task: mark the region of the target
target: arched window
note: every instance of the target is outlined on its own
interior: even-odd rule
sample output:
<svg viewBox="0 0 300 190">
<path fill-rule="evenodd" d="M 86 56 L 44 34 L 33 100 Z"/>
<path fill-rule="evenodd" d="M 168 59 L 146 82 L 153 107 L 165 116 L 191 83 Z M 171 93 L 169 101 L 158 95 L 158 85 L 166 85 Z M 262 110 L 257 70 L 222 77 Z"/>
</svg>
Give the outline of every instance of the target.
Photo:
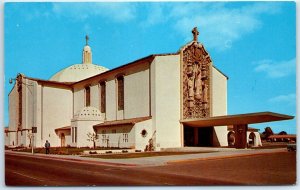
<svg viewBox="0 0 300 190">
<path fill-rule="evenodd" d="M 105 113 L 106 111 L 106 86 L 105 82 L 100 82 L 100 97 L 101 95 L 100 100 L 101 113 Z"/>
<path fill-rule="evenodd" d="M 118 91 L 118 110 L 124 110 L 124 78 L 123 76 L 119 76 L 117 79 Z"/>
<path fill-rule="evenodd" d="M 85 105 L 86 107 L 90 106 L 90 86 L 86 86 L 85 89 Z"/>
</svg>

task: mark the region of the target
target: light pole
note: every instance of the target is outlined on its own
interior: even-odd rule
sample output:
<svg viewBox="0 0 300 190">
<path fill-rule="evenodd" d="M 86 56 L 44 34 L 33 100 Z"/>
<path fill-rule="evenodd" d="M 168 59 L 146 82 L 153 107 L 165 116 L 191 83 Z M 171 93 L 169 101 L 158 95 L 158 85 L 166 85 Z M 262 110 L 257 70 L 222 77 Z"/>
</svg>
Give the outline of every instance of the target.
<svg viewBox="0 0 300 190">
<path fill-rule="evenodd" d="M 12 84 L 14 80 L 15 81 L 17 82 L 17 85 L 24 84 L 31 94 L 32 96 L 32 127 L 31 131 L 32 131 L 30 135 L 30 133 L 28 134 L 30 139 L 31 143 L 32 154 L 34 154 L 33 148 L 34 144 L 34 133 L 38 132 L 37 131 L 37 127 L 34 127 L 35 120 L 34 119 L 34 113 L 35 115 L 34 110 L 35 110 L 34 105 L 34 88 L 33 88 L 34 86 L 32 82 L 30 83 L 32 84 L 28 84 L 24 82 L 23 83 L 23 79 L 24 75 L 19 73 L 17 76 L 17 78 L 11 78 L 9 79 L 9 83 Z M 32 91 L 31 89 L 27 86 L 32 86 Z M 28 129 L 28 133 L 29 131 L 31 129 Z"/>
</svg>

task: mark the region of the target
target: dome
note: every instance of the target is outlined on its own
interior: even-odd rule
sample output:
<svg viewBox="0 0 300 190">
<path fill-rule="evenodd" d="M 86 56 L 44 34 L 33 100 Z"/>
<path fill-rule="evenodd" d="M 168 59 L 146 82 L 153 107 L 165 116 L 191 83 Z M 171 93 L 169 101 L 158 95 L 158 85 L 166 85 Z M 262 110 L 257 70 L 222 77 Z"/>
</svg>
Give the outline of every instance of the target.
<svg viewBox="0 0 300 190">
<path fill-rule="evenodd" d="M 74 119 L 79 120 L 102 120 L 101 112 L 97 108 L 89 106 L 90 107 L 85 107 L 78 112 L 74 115 Z"/>
<path fill-rule="evenodd" d="M 88 44 L 88 40 L 89 38 L 90 37 L 86 36 L 86 44 L 83 49 L 82 56 L 82 64 L 75 64 L 68 67 L 60 71 L 53 75 L 50 79 L 50 81 L 67 82 L 75 82 L 94 76 L 102 73 L 108 70 L 107 68 L 98 65 L 92 64 L 92 53 L 91 48 Z"/>
<path fill-rule="evenodd" d="M 93 64 L 74 64 L 60 71 L 53 75 L 50 79 L 50 81 L 67 82 L 75 82 L 94 76 L 104 72 L 108 70 L 108 69 L 102 66 L 97 65 Z"/>
</svg>

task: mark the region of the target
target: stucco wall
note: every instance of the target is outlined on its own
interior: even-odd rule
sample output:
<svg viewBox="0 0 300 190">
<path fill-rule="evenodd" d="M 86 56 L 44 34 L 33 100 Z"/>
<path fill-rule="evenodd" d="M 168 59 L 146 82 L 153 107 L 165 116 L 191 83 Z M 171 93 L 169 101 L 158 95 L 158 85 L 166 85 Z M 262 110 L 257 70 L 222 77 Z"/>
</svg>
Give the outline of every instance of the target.
<svg viewBox="0 0 300 190">
<path fill-rule="evenodd" d="M 110 147 L 129 148 L 135 148 L 135 129 L 133 126 L 129 125 L 124 125 L 120 126 L 116 126 L 102 127 L 98 129 L 97 130 L 97 134 L 99 135 L 99 139 L 96 145 L 102 147 Z M 127 138 L 128 136 L 127 141 L 125 136 L 126 134 L 128 135 Z M 106 140 L 109 139 L 108 141 Z M 115 130 L 115 134 L 114 132 Z"/>
<path fill-rule="evenodd" d="M 145 64 L 138 67 L 133 68 L 127 72 L 125 77 L 124 78 L 124 117 L 125 119 L 149 116 L 150 115 L 149 110 L 150 105 L 149 104 L 149 71 L 148 64 Z"/>
<path fill-rule="evenodd" d="M 227 115 L 227 78 L 221 73 L 216 69 L 212 66 L 212 116 L 216 116 Z M 216 126 L 218 127 L 214 127 L 213 141 L 213 145 L 216 146 L 226 146 L 228 145 L 227 136 L 227 126 Z"/>
<path fill-rule="evenodd" d="M 100 109 L 99 105 L 100 99 L 99 91 L 99 87 L 98 83 L 94 85 L 92 85 L 90 86 L 91 102 L 90 102 L 92 107 L 94 107 Z"/>
<path fill-rule="evenodd" d="M 85 90 L 83 86 L 79 86 L 77 87 L 78 86 L 74 87 L 74 113 L 72 114 L 75 114 L 80 111 L 84 106 L 85 108 Z"/>
<path fill-rule="evenodd" d="M 73 144 L 71 143 L 69 144 L 71 145 L 75 145 L 76 144 L 77 147 L 93 147 L 93 143 L 94 142 L 86 140 L 88 139 L 87 133 L 94 133 L 93 126 L 94 125 L 99 123 L 99 121 L 85 120 L 75 120 L 77 121 L 72 121 L 72 123 L 71 127 L 77 127 L 77 143 Z M 73 140 L 71 139 L 70 139 L 70 143 Z M 72 128 L 71 129 L 72 131 Z"/>
<path fill-rule="evenodd" d="M 50 141 L 52 147 L 53 146 L 60 146 L 60 140 L 56 133 L 54 129 L 72 125 L 71 124 L 71 119 L 73 115 L 72 112 L 72 105 L 73 101 L 72 100 L 73 98 L 72 91 L 68 89 L 56 88 L 45 86 L 43 90 L 43 107 L 45 108 L 43 111 L 43 126 L 44 130 L 43 133 L 43 137 L 44 141 L 46 140 Z"/>
<path fill-rule="evenodd" d="M 152 137 L 153 132 L 152 131 L 152 119 L 137 123 L 136 123 L 134 127 L 135 127 L 135 149 L 144 151 L 146 147 L 146 145 L 149 145 L 149 139 L 153 138 Z M 143 137 L 141 133 L 143 129 L 147 131 L 147 135 Z"/>
<path fill-rule="evenodd" d="M 113 80 L 107 81 L 106 84 L 106 119 L 109 120 L 115 120 L 117 119 L 116 114 L 117 107 L 116 96 L 116 83 L 114 79 Z"/>
<path fill-rule="evenodd" d="M 18 94 L 16 84 L 11 91 L 8 98 L 9 98 L 9 103 L 8 107 L 9 111 L 9 130 L 11 131 L 15 131 L 17 130 L 18 114 Z M 9 143 L 5 145 L 16 145 L 16 132 L 12 132 L 10 133 L 9 134 L 10 138 L 9 139 Z"/>
<path fill-rule="evenodd" d="M 153 118 L 153 133 L 156 133 L 155 140 L 155 144 L 157 151 L 161 148 L 176 147 L 181 147 L 181 140 L 180 115 L 180 55 L 171 55 L 169 56 L 156 56 L 154 60 L 151 64 L 151 102 L 152 104 L 151 109 Z"/>
</svg>

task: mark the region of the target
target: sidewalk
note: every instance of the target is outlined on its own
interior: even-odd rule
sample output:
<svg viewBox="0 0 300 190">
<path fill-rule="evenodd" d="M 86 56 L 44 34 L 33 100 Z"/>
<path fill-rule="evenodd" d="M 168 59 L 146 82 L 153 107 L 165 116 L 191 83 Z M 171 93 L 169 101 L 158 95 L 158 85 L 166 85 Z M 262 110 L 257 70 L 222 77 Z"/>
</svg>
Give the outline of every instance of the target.
<svg viewBox="0 0 300 190">
<path fill-rule="evenodd" d="M 226 158 L 238 157 L 267 154 L 278 152 L 285 152 L 288 150 L 285 148 L 278 148 L 276 149 L 236 149 L 233 151 L 221 151 L 208 153 L 192 154 L 179 155 L 165 156 L 145 157 L 141 158 L 119 159 L 107 159 L 86 157 L 82 157 L 78 155 L 61 155 L 47 154 L 49 155 L 43 154 L 33 154 L 24 152 L 6 151 L 5 150 L 5 154 L 24 155 L 31 157 L 35 157 L 47 159 L 51 158 L 52 159 L 65 161 L 78 162 L 90 164 L 102 165 L 121 166 L 128 167 L 133 166 L 137 166 L 141 167 L 146 166 L 156 166 L 168 164 L 172 164 L 181 162 L 185 162 L 197 160 L 227 159 Z"/>
</svg>

